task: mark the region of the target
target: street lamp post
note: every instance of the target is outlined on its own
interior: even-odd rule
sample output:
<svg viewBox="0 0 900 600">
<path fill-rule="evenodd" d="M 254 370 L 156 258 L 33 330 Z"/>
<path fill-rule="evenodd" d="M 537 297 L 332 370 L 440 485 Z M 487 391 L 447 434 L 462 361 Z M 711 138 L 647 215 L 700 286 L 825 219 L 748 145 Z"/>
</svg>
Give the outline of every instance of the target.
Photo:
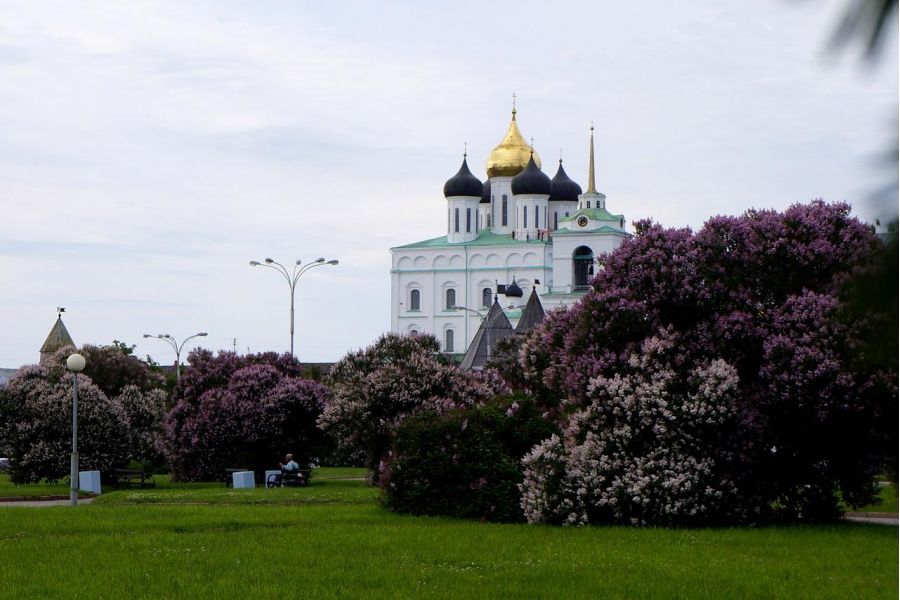
<svg viewBox="0 0 900 600">
<path fill-rule="evenodd" d="M 143 334 L 143 338 L 155 338 L 163 340 L 170 344 L 176 353 L 176 381 L 180 379 L 180 355 L 183 348 L 188 340 L 198 337 L 204 337 L 208 335 L 206 332 L 201 332 L 188 337 L 183 340 L 180 345 L 177 342 L 174 337 L 168 334 L 161 334 L 155 335 L 147 334 Z"/>
<path fill-rule="evenodd" d="M 68 357 L 66 363 L 67 368 L 73 375 L 73 394 L 72 427 L 72 446 L 70 472 L 70 506 L 77 507 L 78 497 L 79 458 L 77 449 L 78 417 L 78 385 L 77 381 L 78 373 L 82 371 L 86 364 L 85 358 L 81 355 L 76 353 Z"/>
<path fill-rule="evenodd" d="M 264 266 L 275 270 L 283 276 L 289 285 L 290 291 L 290 351 L 292 358 L 294 355 L 294 333 L 295 311 L 294 307 L 295 291 L 296 286 L 299 279 L 304 273 L 317 266 L 336 265 L 340 262 L 335 259 L 327 261 L 321 257 L 301 267 L 302 261 L 298 259 L 293 266 L 292 271 L 288 271 L 282 264 L 270 258 L 265 258 L 263 263 L 253 260 L 249 262 L 250 266 Z"/>
</svg>

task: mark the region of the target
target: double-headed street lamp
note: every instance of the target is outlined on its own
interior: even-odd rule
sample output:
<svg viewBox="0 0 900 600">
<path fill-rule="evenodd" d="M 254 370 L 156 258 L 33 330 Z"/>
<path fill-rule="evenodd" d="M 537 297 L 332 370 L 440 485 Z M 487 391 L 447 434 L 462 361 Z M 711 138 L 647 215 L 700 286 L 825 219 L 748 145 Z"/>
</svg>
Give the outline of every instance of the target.
<svg viewBox="0 0 900 600">
<path fill-rule="evenodd" d="M 167 342 L 172 346 L 176 354 L 176 382 L 180 377 L 180 356 L 183 348 L 188 340 L 198 337 L 204 337 L 208 335 L 206 332 L 201 332 L 188 337 L 183 340 L 180 345 L 177 342 L 174 337 L 168 334 L 161 334 L 155 335 L 147 334 L 143 334 L 143 338 L 156 338 Z"/>
<path fill-rule="evenodd" d="M 85 358 L 81 355 L 76 353 L 67 357 L 66 366 L 73 375 L 72 443 L 70 473 L 70 506 L 76 507 L 78 500 L 79 474 L 79 460 L 77 448 L 78 418 L 78 383 L 77 381 L 78 373 L 82 371 L 86 364 Z"/>
<path fill-rule="evenodd" d="M 321 257 L 301 267 L 302 261 L 297 259 L 290 272 L 281 264 L 270 258 L 265 258 L 263 263 L 254 260 L 249 262 L 250 266 L 264 266 L 275 270 L 283 276 L 289 285 L 290 291 L 290 351 L 292 358 L 294 355 L 294 308 L 295 288 L 300 277 L 307 271 L 317 266 L 334 265 L 340 264 L 338 260 L 326 260 Z"/>
</svg>

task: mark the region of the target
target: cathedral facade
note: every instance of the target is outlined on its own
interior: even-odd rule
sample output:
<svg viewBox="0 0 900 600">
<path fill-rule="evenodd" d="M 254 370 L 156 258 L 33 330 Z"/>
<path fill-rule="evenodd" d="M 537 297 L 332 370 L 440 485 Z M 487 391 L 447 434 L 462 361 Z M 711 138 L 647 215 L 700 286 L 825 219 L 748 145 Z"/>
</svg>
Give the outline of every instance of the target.
<svg viewBox="0 0 900 600">
<path fill-rule="evenodd" d="M 439 338 L 446 353 L 464 353 L 499 293 L 508 320 L 515 326 L 531 291 L 538 291 L 546 309 L 573 304 L 587 291 L 596 266 L 596 256 L 616 249 L 630 235 L 626 230 L 624 216 L 607 211 L 605 195 L 595 190 L 593 126 L 589 143 L 590 161 L 586 192 L 564 172 L 561 159 L 553 179 L 542 172 L 540 157 L 521 135 L 514 108 L 508 131 L 486 160 L 487 179 L 483 182 L 470 171 L 465 154 L 460 169 L 443 187 L 447 214 L 447 235 L 391 248 L 391 331 L 403 334 L 430 333 Z"/>
</svg>

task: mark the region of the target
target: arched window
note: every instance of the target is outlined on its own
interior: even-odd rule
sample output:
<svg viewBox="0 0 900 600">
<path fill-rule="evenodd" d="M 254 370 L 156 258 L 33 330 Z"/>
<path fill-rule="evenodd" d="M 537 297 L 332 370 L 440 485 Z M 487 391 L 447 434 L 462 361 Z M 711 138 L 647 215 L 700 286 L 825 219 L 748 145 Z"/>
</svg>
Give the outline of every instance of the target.
<svg viewBox="0 0 900 600">
<path fill-rule="evenodd" d="M 454 332 L 451 328 L 445 331 L 445 352 L 450 353 L 454 352 Z"/>
<path fill-rule="evenodd" d="M 554 229 L 558 229 L 558 212 L 554 212 Z"/>
<path fill-rule="evenodd" d="M 460 210 L 459 208 L 455 208 L 455 231 L 457 234 L 460 230 Z"/>
<path fill-rule="evenodd" d="M 410 297 L 409 308 L 410 311 L 420 311 L 420 291 L 416 289 L 412 289 L 410 293 Z"/>
<path fill-rule="evenodd" d="M 594 271 L 593 265 L 594 261 L 594 255 L 591 249 L 585 246 L 580 246 L 573 252 L 573 291 L 585 291 L 588 289 L 590 280 L 593 277 Z"/>
<path fill-rule="evenodd" d="M 523 228 L 527 229 L 528 227 L 528 217 L 527 206 L 526 206 L 524 207 L 523 208 Z"/>
<path fill-rule="evenodd" d="M 591 207 L 591 202 L 589 199 L 587 202 L 587 208 L 590 209 Z"/>
<path fill-rule="evenodd" d="M 456 305 L 456 296 L 455 289 L 451 288 L 446 290 L 446 309 L 448 310 L 453 309 Z"/>
<path fill-rule="evenodd" d="M 539 207 L 535 205 L 534 210 L 535 224 L 535 228 L 538 229 L 540 228 L 539 211 Z"/>
<path fill-rule="evenodd" d="M 501 210 L 501 225 L 506 227 L 508 221 L 507 216 L 508 202 L 506 194 L 502 195 Z"/>
<path fill-rule="evenodd" d="M 409 331 L 410 335 L 410 336 L 414 336 L 418 335 L 418 331 L 415 329 L 413 329 Z"/>
<path fill-rule="evenodd" d="M 482 306 L 489 308 L 492 304 L 492 289 L 489 287 L 487 287 L 482 289 Z"/>
</svg>

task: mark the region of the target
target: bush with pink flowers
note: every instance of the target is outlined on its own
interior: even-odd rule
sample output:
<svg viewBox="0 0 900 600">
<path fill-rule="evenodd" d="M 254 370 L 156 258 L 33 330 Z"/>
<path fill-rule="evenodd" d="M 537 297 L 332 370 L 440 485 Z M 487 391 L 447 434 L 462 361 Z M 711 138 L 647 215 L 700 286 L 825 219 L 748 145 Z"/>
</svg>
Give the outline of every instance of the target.
<svg viewBox="0 0 900 600">
<path fill-rule="evenodd" d="M 72 407 L 73 375 L 68 373 L 55 380 L 50 380 L 48 368 L 34 365 L 21 368 L 0 391 L 0 422 L 6 451 L 10 459 L 9 472 L 11 480 L 16 483 L 36 482 L 44 479 L 57 480 L 69 475 L 72 428 Z M 116 465 L 135 456 L 129 416 L 118 397 L 109 398 L 87 376 L 78 376 L 78 411 L 79 433 L 78 446 L 81 469 L 108 472 Z"/>
<path fill-rule="evenodd" d="M 525 459 L 522 507 L 529 521 L 559 524 L 613 523 L 622 524 L 686 525 L 718 523 L 743 519 L 759 499 L 741 497 L 734 475 L 738 460 L 729 450 L 728 442 L 738 428 L 731 404 L 737 391 L 738 378 L 735 369 L 720 359 L 685 365 L 688 358 L 678 350 L 680 339 L 670 331 L 662 331 L 644 341 L 640 352 L 631 355 L 625 368 L 613 377 L 598 376 L 590 382 L 587 394 L 591 404 L 575 412 L 562 436 L 553 436 L 537 446 Z"/>
<path fill-rule="evenodd" d="M 164 447 L 174 476 L 181 480 L 213 480 L 222 478 L 225 468 L 241 467 L 260 472 L 277 465 L 287 452 L 293 453 L 297 462 L 303 465 L 316 455 L 320 438 L 316 423 L 329 395 L 328 387 L 301 377 L 302 366 L 290 356 L 271 353 L 240 356 L 230 352 L 221 352 L 215 356 L 207 350 L 194 350 L 189 357 L 190 367 L 182 377 L 175 390 L 173 407 L 166 418 Z"/>
<path fill-rule="evenodd" d="M 390 447 L 396 427 L 407 417 L 422 410 L 444 411 L 482 403 L 508 391 L 501 378 L 493 371 L 478 373 L 461 371 L 450 359 L 441 354 L 438 339 L 428 335 L 403 336 L 391 333 L 381 336 L 372 346 L 348 354 L 333 366 L 330 376 L 333 396 L 323 412 L 319 421 L 324 430 L 350 448 L 363 454 L 368 468 L 374 473 Z"/>
<path fill-rule="evenodd" d="M 867 504 L 876 493 L 875 478 L 896 455 L 897 369 L 896 335 L 886 344 L 873 345 L 884 328 L 897 330 L 896 273 L 885 272 L 883 264 L 896 264 L 896 244 L 885 246 L 866 225 L 851 217 L 848 205 L 816 201 L 780 212 L 751 210 L 739 217 L 713 217 L 697 232 L 638 222 L 636 237 L 599 261 L 601 267 L 588 295 L 569 311 L 554 313 L 527 338 L 519 356 L 527 384 L 549 413 L 557 414 L 567 433 L 544 443 L 530 456 L 525 485 L 525 510 L 531 520 L 553 522 L 709 523 L 773 518 L 824 519 L 838 515 L 839 497 L 851 505 Z M 886 302 L 848 302 L 860 282 L 887 277 L 894 284 Z M 702 417 L 687 409 L 695 396 L 718 420 L 698 430 Z M 662 356 L 647 344 L 675 344 Z M 645 372 L 635 372 L 634 363 L 650 361 Z"/>
</svg>

